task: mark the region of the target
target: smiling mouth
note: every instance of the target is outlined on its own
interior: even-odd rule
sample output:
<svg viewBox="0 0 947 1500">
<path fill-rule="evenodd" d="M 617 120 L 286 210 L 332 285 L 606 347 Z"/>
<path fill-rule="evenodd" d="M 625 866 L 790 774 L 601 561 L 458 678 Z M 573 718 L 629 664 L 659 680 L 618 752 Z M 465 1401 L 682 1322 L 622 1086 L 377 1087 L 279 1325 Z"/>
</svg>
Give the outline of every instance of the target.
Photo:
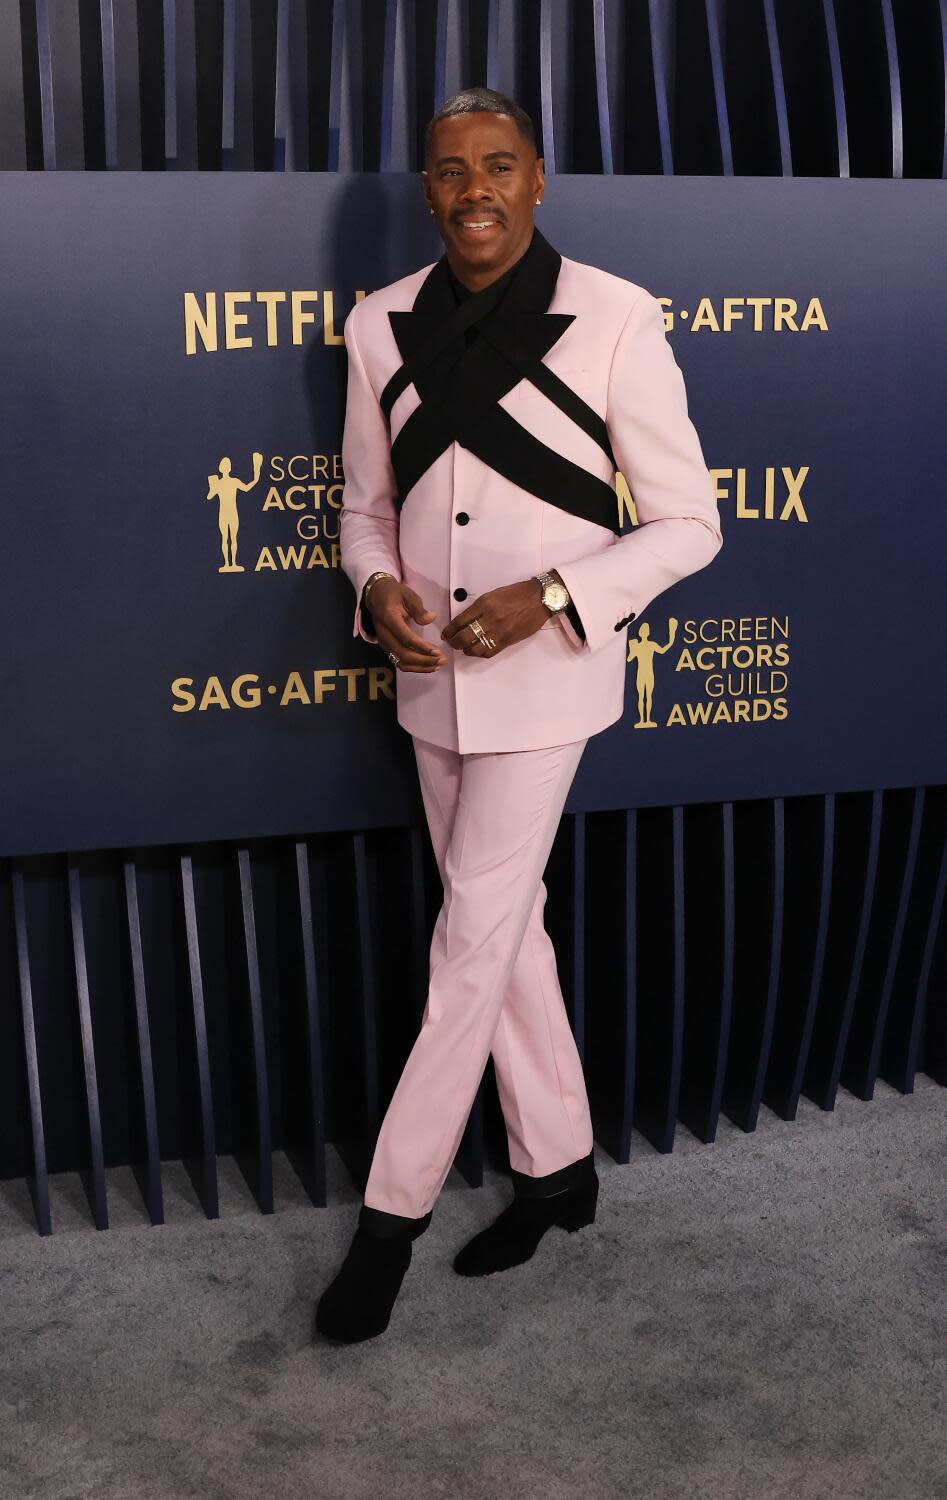
<svg viewBox="0 0 947 1500">
<path fill-rule="evenodd" d="M 493 218 L 482 220 L 455 220 L 457 227 L 464 232 L 475 234 L 483 234 L 494 228 L 499 227 L 499 221 Z"/>
</svg>

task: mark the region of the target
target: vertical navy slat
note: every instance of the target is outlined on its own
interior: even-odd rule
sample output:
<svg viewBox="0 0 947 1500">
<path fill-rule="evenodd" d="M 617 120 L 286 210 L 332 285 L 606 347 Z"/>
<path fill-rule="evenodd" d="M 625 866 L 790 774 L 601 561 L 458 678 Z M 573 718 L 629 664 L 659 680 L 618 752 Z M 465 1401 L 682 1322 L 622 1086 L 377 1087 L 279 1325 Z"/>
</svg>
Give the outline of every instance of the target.
<svg viewBox="0 0 947 1500">
<path fill-rule="evenodd" d="M 945 79 L 944 104 L 944 116 L 942 138 L 942 178 L 947 178 L 947 0 L 940 0 L 940 36 L 941 44 L 940 55 L 942 75 Z"/>
<path fill-rule="evenodd" d="M 705 1124 L 704 1140 L 709 1143 L 715 1140 L 722 1104 L 733 1012 L 735 969 L 735 927 L 736 913 L 733 803 L 728 801 L 721 806 L 721 836 L 722 950 L 720 1016 L 714 1076 Z"/>
<path fill-rule="evenodd" d="M 364 137 L 365 133 L 364 106 L 363 12 L 357 0 L 335 0 L 336 7 L 344 6 L 345 20 L 341 57 L 338 170 L 348 172 L 365 170 Z"/>
<path fill-rule="evenodd" d="M 661 1153 L 672 1150 L 678 1103 L 683 1013 L 683 965 L 677 942 L 683 892 L 676 885 L 676 873 L 679 863 L 679 840 L 673 809 L 650 807 L 636 813 L 636 841 L 638 848 L 638 872 L 635 910 L 637 971 L 636 1078 L 635 1128 Z"/>
<path fill-rule="evenodd" d="M 880 0 L 883 24 L 889 92 L 891 149 L 892 153 L 892 178 L 902 178 L 904 158 L 902 106 L 899 62 L 897 44 L 891 0 Z"/>
<path fill-rule="evenodd" d="M 382 78 L 380 118 L 380 140 L 379 161 L 380 171 L 390 171 L 392 158 L 393 118 L 395 90 L 394 83 L 398 14 L 399 7 L 398 0 L 384 0 Z"/>
<path fill-rule="evenodd" d="M 22 15 L 6 31 L 4 46 L 0 48 L 0 171 L 25 170 L 28 165 L 27 136 L 27 64 L 25 54 L 32 57 L 33 23 L 27 16 L 25 28 Z"/>
<path fill-rule="evenodd" d="M 541 102 L 541 130 L 545 172 L 552 174 L 556 173 L 555 117 L 553 91 L 553 53 L 551 0 L 540 0 L 540 80 Z"/>
<path fill-rule="evenodd" d="M 500 91 L 498 42 L 499 34 L 499 0 L 487 0 L 486 25 L 486 87 Z"/>
<path fill-rule="evenodd" d="M 140 1084 L 146 1147 L 145 1176 L 141 1186 L 151 1222 L 155 1225 L 165 1222 L 160 1162 L 160 1147 L 157 1123 L 157 1104 L 152 1059 L 150 1024 L 148 1010 L 138 897 L 137 876 L 134 855 L 129 853 L 123 861 L 124 890 L 131 962 Z"/>
<path fill-rule="evenodd" d="M 79 1019 L 90 1154 L 87 1170 L 81 1170 L 81 1175 L 97 1229 L 107 1229 L 108 1214 L 100 1107 L 82 914 L 80 872 L 74 857 L 70 855 L 67 859 L 70 917 L 73 945 L 74 971 Z"/>
<path fill-rule="evenodd" d="M 675 0 L 648 0 L 651 52 L 659 141 L 663 175 L 674 175 L 673 148 L 673 122 L 670 105 L 673 94 L 672 82 L 675 68 L 674 22 Z"/>
<path fill-rule="evenodd" d="M 672 1007 L 670 1057 L 663 1150 L 672 1151 L 680 1102 L 684 1031 L 685 969 L 685 884 L 684 845 L 684 808 L 678 805 L 672 810 L 673 924 L 673 973 L 671 1003 Z"/>
<path fill-rule="evenodd" d="M 390 147 L 389 170 L 413 171 L 424 162 L 419 160 L 421 149 L 418 126 L 417 49 L 417 29 L 416 0 L 400 0 L 395 13 L 396 18 L 391 63 Z"/>
<path fill-rule="evenodd" d="M 448 0 L 437 0 L 434 41 L 433 100 L 435 113 L 446 98 Z"/>
<path fill-rule="evenodd" d="M 221 169 L 226 171 L 234 168 L 236 95 L 236 0 L 222 0 L 221 24 L 222 28 L 222 57 L 221 61 L 222 83 L 221 137 Z"/>
<path fill-rule="evenodd" d="M 839 42 L 834 0 L 823 0 L 823 9 L 830 76 L 832 85 L 833 105 L 836 124 L 836 134 L 838 161 L 838 177 L 843 178 L 850 176 L 849 146 L 846 108 Z"/>
<path fill-rule="evenodd" d="M 901 886 L 895 919 L 892 929 L 884 976 L 873 1025 L 869 1053 L 863 1075 L 858 1082 L 857 1095 L 866 1101 L 872 1098 L 879 1071 L 886 1020 L 888 1016 L 895 975 L 899 959 L 917 862 L 924 807 L 925 793 L 923 788 L 917 788 L 914 793 L 911 825 L 902 874 Z"/>
<path fill-rule="evenodd" d="M 241 902 L 247 963 L 257 1130 L 257 1150 L 254 1165 L 254 1179 L 249 1182 L 262 1213 L 273 1213 L 272 1131 L 268 1071 L 252 880 L 252 871 L 249 850 L 241 846 L 237 852 Z"/>
<path fill-rule="evenodd" d="M 101 47 L 103 83 L 105 164 L 107 170 L 114 170 L 119 166 L 118 151 L 117 86 L 113 7 L 113 0 L 100 0 Z"/>
<path fill-rule="evenodd" d="M 16 951 L 25 1064 L 30 1117 L 30 1132 L 32 1159 L 28 1181 L 39 1235 L 44 1236 L 52 1234 L 52 1226 L 41 1087 L 29 953 L 28 930 L 23 871 L 15 863 L 11 871 Z"/>
<path fill-rule="evenodd" d="M 112 0 L 116 114 L 116 169 L 142 171 L 143 139 L 146 131 L 150 132 L 153 122 L 142 102 L 141 31 L 137 9 L 116 6 Z"/>
<path fill-rule="evenodd" d="M 521 14 L 516 0 L 491 0 L 491 16 L 496 15 L 495 32 L 495 83 L 489 85 L 515 97 L 520 90 L 522 45 Z"/>
<path fill-rule="evenodd" d="M 285 85 L 285 135 L 286 143 L 284 171 L 308 171 L 312 165 L 311 148 L 311 124 L 313 104 L 310 94 L 309 52 L 310 46 L 310 13 L 308 0 L 288 0 Z"/>
<path fill-rule="evenodd" d="M 313 927 L 308 848 L 305 841 L 298 841 L 294 847 L 304 984 L 305 1031 L 307 1051 L 308 1111 L 310 1134 L 304 1153 L 298 1157 L 292 1150 L 288 1154 L 314 1204 L 323 1206 L 327 1203 L 325 1116 L 320 1004 Z"/>
<path fill-rule="evenodd" d="M 637 814 L 633 808 L 622 813 L 625 853 L 624 886 L 624 970 L 625 1022 L 623 1044 L 623 1072 L 624 1080 L 621 1131 L 617 1161 L 623 1165 L 630 1160 L 635 1103 L 635 1088 L 637 1045 L 637 929 L 636 912 L 637 890 Z"/>
<path fill-rule="evenodd" d="M 327 167 L 329 171 L 339 171 L 341 156 L 342 96 L 346 36 L 346 0 L 332 0 L 332 21 L 328 129 Z"/>
<path fill-rule="evenodd" d="M 829 926 L 834 861 L 835 799 L 832 793 L 822 798 L 823 822 L 823 834 L 818 917 L 810 977 L 798 1050 L 789 1091 L 782 1113 L 787 1120 L 795 1119 L 806 1073 L 822 982 Z"/>
<path fill-rule="evenodd" d="M 593 16 L 594 49 L 598 131 L 603 175 L 612 175 L 614 170 L 613 161 L 612 133 L 609 98 L 605 19 L 605 0 L 594 0 Z"/>
<path fill-rule="evenodd" d="M 55 170 L 57 166 L 52 58 L 49 18 L 47 0 L 35 0 L 35 19 L 37 43 L 43 151 L 43 165 L 45 170 Z"/>
<path fill-rule="evenodd" d="M 705 7 L 710 60 L 713 85 L 717 131 L 723 175 L 730 176 L 734 175 L 732 145 L 726 94 L 723 54 L 723 32 L 726 16 L 725 0 L 705 0 Z"/>
<path fill-rule="evenodd" d="M 468 84 L 470 63 L 470 43 L 468 17 L 469 0 L 441 0 L 438 21 L 439 26 L 438 37 L 443 39 L 442 64 L 442 74 L 444 93 L 438 100 L 438 104 Z"/>
<path fill-rule="evenodd" d="M 177 88 L 177 60 L 175 0 L 162 0 L 163 12 L 163 31 L 165 162 L 166 167 L 175 163 L 178 153 Z"/>
<path fill-rule="evenodd" d="M 947 843 L 942 850 L 939 872 L 932 900 L 913 1009 L 904 1077 L 899 1086 L 905 1094 L 913 1091 L 927 1007 L 927 1001 L 935 948 L 939 935 L 947 888 Z"/>
<path fill-rule="evenodd" d="M 779 986 L 784 923 L 785 841 L 784 799 L 775 797 L 772 801 L 772 877 L 771 922 L 768 981 L 758 1055 L 744 1117 L 741 1123 L 744 1130 L 754 1130 L 757 1125 L 772 1042 Z"/>
<path fill-rule="evenodd" d="M 289 95 L 289 0 L 277 0 L 276 23 L 276 40 L 274 56 L 275 76 L 273 134 L 271 159 L 274 171 L 284 171 L 286 167 L 287 149 L 287 138 L 290 114 Z"/>
<path fill-rule="evenodd" d="M 775 12 L 775 0 L 763 0 L 763 7 L 775 111 L 780 158 L 780 169 L 782 177 L 791 177 L 793 173 L 790 136 L 778 30 Z"/>
<path fill-rule="evenodd" d="M 883 791 L 875 790 L 872 794 L 869 846 L 866 861 L 860 919 L 852 956 L 850 972 L 845 1001 L 836 1038 L 828 1081 L 821 1098 L 817 1101 L 825 1111 L 834 1108 L 861 977 L 869 930 L 878 870 L 883 800 Z"/>
<path fill-rule="evenodd" d="M 717 808 L 696 806 L 683 809 L 682 827 L 683 849 L 681 858 L 682 918 L 680 929 L 683 975 L 683 1024 L 681 1078 L 679 1089 L 678 1120 L 698 1139 L 706 1143 L 717 1122 L 709 1117 L 717 1078 L 720 1047 L 723 956 L 723 858 L 721 840 L 722 829 Z"/>
<path fill-rule="evenodd" d="M 206 1218 L 219 1218 L 218 1177 L 216 1155 L 216 1138 L 200 951 L 193 876 L 192 858 L 189 854 L 180 856 L 181 882 L 187 944 L 191 1002 L 198 1081 L 201 1137 L 201 1153 L 196 1166 L 196 1176 L 192 1176 Z"/>
</svg>

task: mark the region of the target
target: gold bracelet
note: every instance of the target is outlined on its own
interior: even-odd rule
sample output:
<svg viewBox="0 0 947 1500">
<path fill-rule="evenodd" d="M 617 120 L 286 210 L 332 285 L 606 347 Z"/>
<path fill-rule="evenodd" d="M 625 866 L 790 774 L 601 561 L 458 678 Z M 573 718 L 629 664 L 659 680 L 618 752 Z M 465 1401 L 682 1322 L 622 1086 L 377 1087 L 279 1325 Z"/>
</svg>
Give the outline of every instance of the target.
<svg viewBox="0 0 947 1500">
<path fill-rule="evenodd" d="M 396 576 L 383 570 L 380 570 L 370 575 L 363 588 L 363 599 L 367 600 L 369 592 L 374 583 L 383 577 L 388 577 L 393 578 Z"/>
</svg>

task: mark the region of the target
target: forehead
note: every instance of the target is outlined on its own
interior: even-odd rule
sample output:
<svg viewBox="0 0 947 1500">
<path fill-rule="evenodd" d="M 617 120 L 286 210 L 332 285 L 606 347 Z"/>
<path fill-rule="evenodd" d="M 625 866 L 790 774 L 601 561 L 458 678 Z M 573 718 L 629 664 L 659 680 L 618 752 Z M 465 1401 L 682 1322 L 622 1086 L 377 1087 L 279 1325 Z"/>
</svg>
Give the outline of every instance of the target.
<svg viewBox="0 0 947 1500">
<path fill-rule="evenodd" d="M 446 117 L 438 121 L 432 133 L 430 157 L 432 161 L 447 155 L 464 157 L 469 160 L 475 160 L 488 153 L 500 149 L 513 152 L 524 161 L 530 154 L 528 144 L 521 135 L 511 116 L 484 111 L 474 112 Z"/>
</svg>

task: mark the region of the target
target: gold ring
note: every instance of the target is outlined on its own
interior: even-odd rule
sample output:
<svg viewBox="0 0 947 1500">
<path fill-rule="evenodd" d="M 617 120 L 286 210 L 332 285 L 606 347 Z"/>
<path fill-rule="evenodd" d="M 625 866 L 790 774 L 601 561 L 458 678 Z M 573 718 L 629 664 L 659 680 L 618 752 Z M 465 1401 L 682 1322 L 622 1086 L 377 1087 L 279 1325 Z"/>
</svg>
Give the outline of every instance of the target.
<svg viewBox="0 0 947 1500">
<path fill-rule="evenodd" d="M 479 621 L 471 622 L 471 627 L 475 632 L 479 641 L 487 646 L 491 650 L 496 649 L 496 644 L 493 638 L 485 635 Z"/>
</svg>

